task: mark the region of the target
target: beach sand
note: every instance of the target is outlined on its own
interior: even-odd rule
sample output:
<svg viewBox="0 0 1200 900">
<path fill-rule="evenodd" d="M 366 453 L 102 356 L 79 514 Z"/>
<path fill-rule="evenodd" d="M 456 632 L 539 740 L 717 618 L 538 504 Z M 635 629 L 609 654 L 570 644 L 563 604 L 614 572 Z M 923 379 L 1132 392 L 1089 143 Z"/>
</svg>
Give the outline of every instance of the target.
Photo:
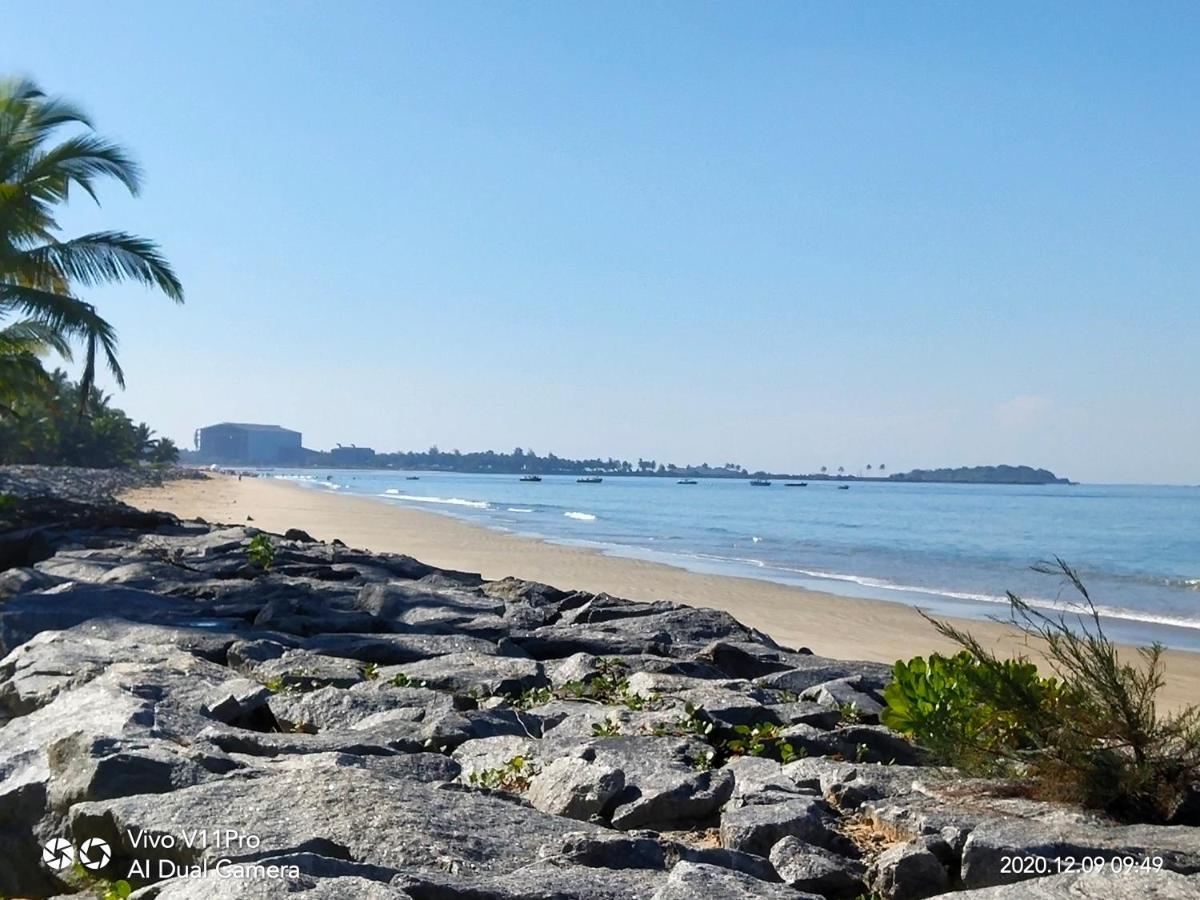
<svg viewBox="0 0 1200 900">
<path fill-rule="evenodd" d="M 322 492 L 274 479 L 219 476 L 203 480 L 172 480 L 160 488 L 133 491 L 120 498 L 138 508 L 164 510 L 185 518 L 199 517 L 213 523 L 249 524 L 277 534 L 298 527 L 320 540 L 340 539 L 354 548 L 404 553 L 436 567 L 476 572 L 489 580 L 512 576 L 557 586 L 645 601 L 666 600 L 728 611 L 743 623 L 765 632 L 783 645 L 808 648 L 821 656 L 891 662 L 934 651 L 954 652 L 955 645 L 938 635 L 914 608 L 902 604 L 844 597 L 755 579 L 695 573 L 659 563 L 609 556 L 590 549 L 556 544 L 481 527 L 437 513 L 409 509 L 374 500 Z M 1171 650 L 1166 655 L 1168 683 L 1161 695 L 1164 710 L 1200 701 L 1200 654 Z M 953 620 L 999 651 L 1038 656 L 1014 631 L 991 621 Z"/>
</svg>

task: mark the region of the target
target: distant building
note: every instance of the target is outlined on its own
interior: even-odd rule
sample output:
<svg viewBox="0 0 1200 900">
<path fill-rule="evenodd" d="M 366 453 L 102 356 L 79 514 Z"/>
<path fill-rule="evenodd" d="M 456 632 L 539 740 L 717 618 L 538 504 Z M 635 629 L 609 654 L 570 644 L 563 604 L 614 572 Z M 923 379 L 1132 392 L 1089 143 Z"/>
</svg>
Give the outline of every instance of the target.
<svg viewBox="0 0 1200 900">
<path fill-rule="evenodd" d="M 266 465 L 296 464 L 302 462 L 306 453 L 301 444 L 301 433 L 278 426 L 246 423 L 221 423 L 199 429 L 196 433 L 197 456 L 200 461 L 225 464 Z"/>
<path fill-rule="evenodd" d="M 347 447 L 338 446 L 330 451 L 331 463 L 335 466 L 353 466 L 366 465 L 373 461 L 376 452 L 371 448 L 351 446 Z"/>
</svg>

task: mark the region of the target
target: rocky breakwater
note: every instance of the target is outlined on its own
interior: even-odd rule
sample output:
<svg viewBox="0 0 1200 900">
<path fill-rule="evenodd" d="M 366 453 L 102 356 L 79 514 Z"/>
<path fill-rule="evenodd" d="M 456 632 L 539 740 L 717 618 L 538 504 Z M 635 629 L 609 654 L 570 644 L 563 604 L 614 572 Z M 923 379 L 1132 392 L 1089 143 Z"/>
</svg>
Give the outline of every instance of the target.
<svg viewBox="0 0 1200 900">
<path fill-rule="evenodd" d="M 1075 810 L 1014 798 L 999 788 L 922 764 L 920 751 L 876 723 L 888 668 L 779 646 L 726 614 L 667 603 L 644 603 L 432 568 L 413 559 L 315 542 L 301 531 L 266 537 L 252 528 L 211 526 L 107 505 L 86 518 L 44 529 L 38 554 L 0 573 L 0 894 L 7 896 L 100 895 L 157 898 L 565 898 L 919 898 L 954 892 L 969 898 L 1200 896 L 1200 834 L 1196 829 L 1117 825 Z"/>
</svg>

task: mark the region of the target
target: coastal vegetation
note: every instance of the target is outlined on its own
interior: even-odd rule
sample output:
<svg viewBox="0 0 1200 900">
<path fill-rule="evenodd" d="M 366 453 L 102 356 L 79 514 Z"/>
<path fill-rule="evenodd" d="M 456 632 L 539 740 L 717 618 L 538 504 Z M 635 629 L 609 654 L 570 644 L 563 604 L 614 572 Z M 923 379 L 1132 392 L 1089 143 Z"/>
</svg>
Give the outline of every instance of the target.
<svg viewBox="0 0 1200 900">
<path fill-rule="evenodd" d="M 0 424 L 36 421 L 17 438 L 9 432 L 5 461 L 73 462 L 101 467 L 127 463 L 140 457 L 119 411 L 95 408 L 99 394 L 94 390 L 98 364 L 105 365 L 117 386 L 125 386 L 115 327 L 84 296 L 89 289 L 130 281 L 158 291 L 177 303 L 183 300 L 182 284 L 154 241 L 113 229 L 64 238 L 57 219 L 73 194 L 83 193 L 98 203 L 99 183 L 112 179 L 136 197 L 141 187 L 141 171 L 124 148 L 97 135 L 89 117 L 69 100 L 48 96 L 32 81 L 15 79 L 0 82 Z M 42 360 L 51 355 L 70 361 L 76 351 L 82 351 L 82 371 L 73 392 L 79 428 L 65 428 L 60 407 L 67 391 L 60 373 L 47 371 Z M 51 433 L 41 433 L 36 424 L 43 419 L 52 422 Z"/>
<path fill-rule="evenodd" d="M 37 388 L 23 396 L 13 397 L 8 414 L 0 415 L 0 464 L 38 464 L 118 468 L 144 463 L 171 464 L 178 460 L 179 450 L 170 438 L 159 437 L 144 423 L 134 423 L 125 412 L 111 405 L 111 398 L 95 387 L 86 388 L 82 383 L 70 380 L 64 371 L 57 369 L 39 378 Z M 87 414 L 79 415 L 80 407 L 87 407 Z"/>
<path fill-rule="evenodd" d="M 1055 677 L 1042 677 L 1033 663 L 1025 659 L 1000 659 L 971 634 L 947 622 L 929 619 L 937 630 L 964 648 L 954 657 L 933 656 L 895 663 L 892 682 L 885 688 L 881 722 L 923 743 L 937 760 L 975 774 L 1027 777 L 1038 795 L 1100 809 L 1125 821 L 1168 822 L 1181 820 L 1200 780 L 1200 707 L 1194 706 L 1160 717 L 1155 699 L 1165 682 L 1162 644 L 1139 649 L 1140 665 L 1123 660 L 1103 630 L 1099 614 L 1079 574 L 1060 559 L 1037 570 L 1063 576 L 1081 599 L 1081 613 L 1073 625 L 1064 614 L 1046 615 L 1010 592 L 1008 622 L 1039 648 Z"/>
</svg>

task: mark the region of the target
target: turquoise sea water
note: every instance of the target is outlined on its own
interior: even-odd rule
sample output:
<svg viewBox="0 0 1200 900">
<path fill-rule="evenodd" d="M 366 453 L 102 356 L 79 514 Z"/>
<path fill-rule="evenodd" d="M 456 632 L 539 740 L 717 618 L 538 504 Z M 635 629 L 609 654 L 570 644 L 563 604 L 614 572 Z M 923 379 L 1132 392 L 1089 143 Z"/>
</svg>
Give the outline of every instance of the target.
<svg viewBox="0 0 1200 900">
<path fill-rule="evenodd" d="M 515 476 L 332 470 L 279 470 L 263 474 L 292 479 L 313 489 L 371 497 L 381 502 L 440 512 L 487 526 L 709 573 L 747 576 L 841 594 L 906 603 L 940 613 L 978 618 L 1005 613 L 1004 591 L 1011 590 L 1042 607 L 1067 609 L 1074 596 L 1057 578 L 1031 572 L 1033 563 L 1058 555 L 1080 571 L 1112 637 L 1133 643 L 1157 640 L 1174 647 L 1200 651 L 1200 488 L 1108 485 L 1020 486 L 853 483 L 849 490 L 838 490 L 834 483 L 812 482 L 806 488 L 752 487 L 746 481 L 705 480 L 688 487 L 668 478 L 606 477 L 602 484 L 577 484 L 574 477 L 546 476 L 541 483 L 523 483 Z"/>
</svg>

